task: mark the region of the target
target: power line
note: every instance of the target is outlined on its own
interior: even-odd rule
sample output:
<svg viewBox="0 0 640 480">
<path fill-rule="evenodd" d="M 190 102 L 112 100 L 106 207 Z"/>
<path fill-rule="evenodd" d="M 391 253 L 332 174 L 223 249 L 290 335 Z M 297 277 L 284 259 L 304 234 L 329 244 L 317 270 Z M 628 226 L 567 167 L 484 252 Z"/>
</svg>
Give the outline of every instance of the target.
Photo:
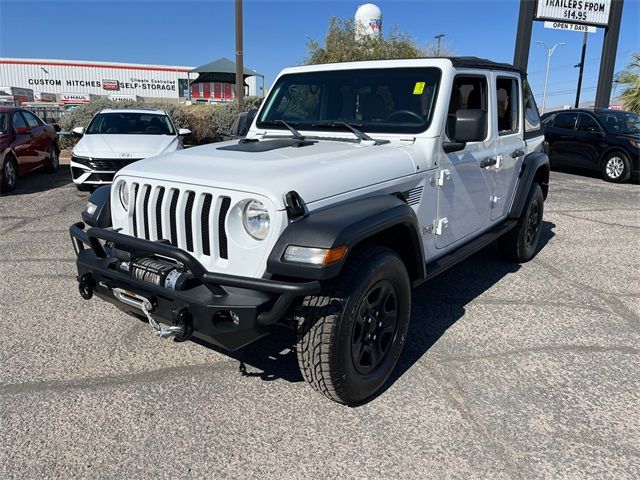
<svg viewBox="0 0 640 480">
<path fill-rule="evenodd" d="M 550 67 L 550 70 L 554 70 L 574 68 L 574 64 L 566 64 L 557 66 L 554 67 Z M 539 71 L 528 72 L 527 75 L 529 76 L 543 74 L 545 73 L 545 70 L 537 70 Z M 618 56 L 623 55 L 637 50 L 632 48 L 633 49 L 629 49 L 622 51 L 618 52 Z M 596 60 L 600 58 L 600 56 L 596 56 L 588 58 L 585 62 Z"/>
</svg>

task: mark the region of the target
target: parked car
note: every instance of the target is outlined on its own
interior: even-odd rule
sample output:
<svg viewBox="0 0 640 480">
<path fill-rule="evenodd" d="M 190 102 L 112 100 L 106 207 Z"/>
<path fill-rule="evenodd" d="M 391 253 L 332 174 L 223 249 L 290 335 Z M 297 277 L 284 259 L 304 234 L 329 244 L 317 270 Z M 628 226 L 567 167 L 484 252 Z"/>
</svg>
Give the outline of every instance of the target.
<svg viewBox="0 0 640 480">
<path fill-rule="evenodd" d="M 191 133 L 188 129 L 176 129 L 170 117 L 163 110 L 149 109 L 104 109 L 94 116 L 87 128 L 79 127 L 74 128 L 72 134 L 82 137 L 73 149 L 70 166 L 73 181 L 79 191 L 89 191 L 101 185 L 111 183 L 116 172 L 125 166 L 144 158 L 182 149 L 182 137 Z"/>
<path fill-rule="evenodd" d="M 29 111 L 16 107 L 0 107 L 0 167 L 0 192 L 11 192 L 15 187 L 19 177 L 36 169 L 42 168 L 48 172 L 54 172 L 58 169 L 60 148 L 57 135 L 56 126 L 46 124 L 36 115 Z"/>
<path fill-rule="evenodd" d="M 640 172 L 640 115 L 631 112 L 608 109 L 571 109 L 555 112 L 551 112 L 542 116 L 551 165 L 583 168 L 599 171 L 605 180 L 620 183 L 639 178 Z"/>
<path fill-rule="evenodd" d="M 344 404 L 357 404 L 370 398 L 383 387 L 400 356 L 408 331 L 413 288 L 495 241 L 506 258 L 523 263 L 534 257 L 543 226 L 544 202 L 548 192 L 549 166 L 538 110 L 522 72 L 512 66 L 469 57 L 373 61 L 288 68 L 280 74 L 244 139 L 197 147 L 137 162 L 118 171 L 112 187 L 102 187 L 92 194 L 80 222 L 69 228 L 77 259 L 79 290 L 85 300 L 95 295 L 149 321 L 156 335 L 184 341 L 194 335 L 233 351 L 271 332 L 276 323 L 298 331 L 297 357 L 304 377 L 319 393 Z"/>
</svg>

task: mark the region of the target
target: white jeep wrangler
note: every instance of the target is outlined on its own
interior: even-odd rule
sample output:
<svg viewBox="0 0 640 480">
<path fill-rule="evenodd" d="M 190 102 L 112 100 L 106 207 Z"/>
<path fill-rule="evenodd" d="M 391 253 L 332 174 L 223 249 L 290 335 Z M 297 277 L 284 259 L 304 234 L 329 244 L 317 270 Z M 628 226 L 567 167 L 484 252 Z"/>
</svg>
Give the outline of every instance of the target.
<svg viewBox="0 0 640 480">
<path fill-rule="evenodd" d="M 543 205 L 548 189 L 549 169 L 537 107 L 522 73 L 512 66 L 470 57 L 376 61 L 288 68 L 281 73 L 256 116 L 245 139 L 187 149 L 139 161 L 118 171 L 112 186 L 99 188 L 90 198 L 81 221 L 70 228 L 76 254 L 80 292 L 87 299 L 95 295 L 148 320 L 158 336 L 185 340 L 194 335 L 233 351 L 269 333 L 275 324 L 293 326 L 299 333 L 297 351 L 301 372 L 314 388 L 335 401 L 353 405 L 367 400 L 385 384 L 401 353 L 409 325 L 412 289 L 497 239 L 502 253 L 516 262 L 527 262 L 535 253 L 542 225 Z"/>
</svg>

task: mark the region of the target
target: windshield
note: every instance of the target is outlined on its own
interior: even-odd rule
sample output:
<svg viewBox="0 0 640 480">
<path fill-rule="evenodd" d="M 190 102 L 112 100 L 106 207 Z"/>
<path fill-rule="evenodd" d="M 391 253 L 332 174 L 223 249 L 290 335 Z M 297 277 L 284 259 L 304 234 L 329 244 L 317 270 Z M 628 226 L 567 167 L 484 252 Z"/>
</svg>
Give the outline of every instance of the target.
<svg viewBox="0 0 640 480">
<path fill-rule="evenodd" d="M 175 130 L 168 116 L 159 114 L 127 112 L 123 112 L 105 113 L 101 113 L 95 116 L 86 131 L 87 134 L 132 134 L 155 135 L 175 135 Z"/>
<path fill-rule="evenodd" d="M 640 133 L 640 115 L 634 113 L 622 111 L 609 111 L 605 112 L 600 112 L 596 114 L 602 121 L 608 131 L 622 133 Z"/>
<path fill-rule="evenodd" d="M 430 124 L 441 73 L 438 68 L 410 68 L 365 69 L 287 74 L 281 77 L 275 84 L 257 121 L 257 127 L 287 129 L 279 122 L 283 120 L 299 130 L 324 128 L 328 127 L 344 131 L 336 122 L 346 122 L 365 132 L 408 133 L 418 133 L 424 131 Z"/>
<path fill-rule="evenodd" d="M 0 133 L 7 133 L 8 129 L 8 124 L 7 119 L 8 121 L 8 116 L 6 112 L 2 112 L 1 114 L 0 112 Z"/>
</svg>

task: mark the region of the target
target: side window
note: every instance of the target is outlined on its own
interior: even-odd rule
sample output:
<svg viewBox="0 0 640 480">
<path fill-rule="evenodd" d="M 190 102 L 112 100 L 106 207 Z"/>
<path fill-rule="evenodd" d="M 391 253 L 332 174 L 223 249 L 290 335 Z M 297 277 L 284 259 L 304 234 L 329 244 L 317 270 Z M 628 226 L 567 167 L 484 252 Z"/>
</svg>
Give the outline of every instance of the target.
<svg viewBox="0 0 640 480">
<path fill-rule="evenodd" d="M 553 126 L 556 128 L 571 130 L 573 130 L 576 122 L 577 114 L 573 113 L 561 113 L 556 115 Z"/>
<path fill-rule="evenodd" d="M 585 114 L 579 114 L 579 120 L 577 128 L 578 131 L 587 132 L 596 132 L 601 130 L 601 129 L 596 120 L 589 115 Z"/>
<path fill-rule="evenodd" d="M 519 131 L 519 92 L 517 79 L 512 78 L 498 77 L 496 82 L 497 112 L 497 122 L 499 135 L 506 135 L 515 133 Z"/>
<path fill-rule="evenodd" d="M 27 125 L 24 119 L 20 113 L 21 112 L 15 111 L 13 114 L 13 125 L 14 131 L 19 128 L 27 128 Z"/>
<path fill-rule="evenodd" d="M 524 111 L 524 122 L 525 132 L 536 131 L 541 128 L 540 122 L 540 118 L 536 103 L 529 85 L 528 81 L 523 81 L 523 91 L 524 97 L 523 101 Z"/>
<path fill-rule="evenodd" d="M 446 128 L 446 135 L 451 140 L 455 138 L 455 120 L 457 111 L 463 109 L 478 109 L 488 111 L 488 84 L 486 76 L 457 76 L 454 80 L 449 106 Z"/>
<path fill-rule="evenodd" d="M 36 117 L 32 113 L 27 111 L 23 111 L 22 113 L 26 120 L 29 126 L 32 128 L 39 127 L 40 123 Z"/>
</svg>

